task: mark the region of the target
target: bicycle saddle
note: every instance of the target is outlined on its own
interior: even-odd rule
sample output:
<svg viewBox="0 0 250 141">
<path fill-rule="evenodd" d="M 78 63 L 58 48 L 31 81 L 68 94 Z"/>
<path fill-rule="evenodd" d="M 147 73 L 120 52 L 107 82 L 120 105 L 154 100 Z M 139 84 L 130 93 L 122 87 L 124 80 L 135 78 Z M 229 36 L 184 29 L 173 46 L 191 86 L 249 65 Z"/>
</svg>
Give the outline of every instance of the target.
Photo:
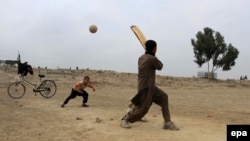
<svg viewBox="0 0 250 141">
<path fill-rule="evenodd" d="M 44 75 L 39 74 L 38 76 L 41 78 L 44 78 L 46 76 Z"/>
</svg>

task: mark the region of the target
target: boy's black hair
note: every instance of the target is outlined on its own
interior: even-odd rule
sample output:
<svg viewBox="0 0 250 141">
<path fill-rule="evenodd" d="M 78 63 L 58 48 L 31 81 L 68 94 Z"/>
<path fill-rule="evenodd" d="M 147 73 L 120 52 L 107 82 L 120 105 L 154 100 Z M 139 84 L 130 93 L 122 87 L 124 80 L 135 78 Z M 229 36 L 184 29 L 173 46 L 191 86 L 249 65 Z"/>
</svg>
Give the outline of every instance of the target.
<svg viewBox="0 0 250 141">
<path fill-rule="evenodd" d="M 146 48 L 147 53 L 148 52 L 152 52 L 153 49 L 156 48 L 157 44 L 154 40 L 147 40 L 145 44 Z"/>
<path fill-rule="evenodd" d="M 89 76 L 84 76 L 84 81 L 86 79 L 90 80 Z"/>
</svg>

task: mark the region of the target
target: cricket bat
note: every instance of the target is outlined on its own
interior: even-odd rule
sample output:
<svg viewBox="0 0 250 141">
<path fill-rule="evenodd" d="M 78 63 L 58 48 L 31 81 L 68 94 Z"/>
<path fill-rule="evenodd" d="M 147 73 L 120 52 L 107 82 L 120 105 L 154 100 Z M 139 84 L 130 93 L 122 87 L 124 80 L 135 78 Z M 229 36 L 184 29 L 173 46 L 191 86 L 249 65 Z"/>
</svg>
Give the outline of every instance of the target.
<svg viewBox="0 0 250 141">
<path fill-rule="evenodd" d="M 146 49 L 146 48 L 145 44 L 147 40 L 146 39 L 144 35 L 141 31 L 136 25 L 132 25 L 131 28 L 131 29 L 136 36 L 140 42 L 144 49 Z"/>
</svg>

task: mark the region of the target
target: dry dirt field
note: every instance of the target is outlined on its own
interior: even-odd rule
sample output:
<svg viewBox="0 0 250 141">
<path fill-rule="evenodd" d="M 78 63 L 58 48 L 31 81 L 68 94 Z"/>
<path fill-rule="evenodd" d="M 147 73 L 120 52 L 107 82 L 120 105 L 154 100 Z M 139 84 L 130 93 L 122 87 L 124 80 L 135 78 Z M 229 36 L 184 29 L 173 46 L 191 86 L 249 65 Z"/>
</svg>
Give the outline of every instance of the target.
<svg viewBox="0 0 250 141">
<path fill-rule="evenodd" d="M 20 99 L 13 99 L 7 95 L 7 88 L 10 83 L 15 80 L 16 74 L 16 68 L 6 68 L 0 66 L 0 141 L 139 141 L 137 140 L 146 141 L 226 141 L 226 124 L 250 124 L 250 81 L 226 80 L 209 81 L 204 79 L 196 78 L 184 78 L 164 76 L 157 76 L 157 86 L 167 92 L 169 96 L 170 109 L 172 120 L 180 127 L 180 131 L 171 131 L 161 129 L 163 121 L 160 107 L 153 104 L 149 112 L 145 117 L 146 122 L 139 122 L 132 124 L 132 129 L 125 129 L 120 127 L 120 120 L 125 113 L 131 97 L 136 93 L 137 79 L 137 75 L 129 73 L 120 73 L 111 71 L 83 70 L 72 71 L 59 69 L 51 70 L 46 70 L 42 69 L 40 73 L 46 75 L 49 79 L 54 79 L 57 85 L 57 92 L 54 97 L 47 99 L 43 98 L 40 94 L 35 95 L 31 88 L 27 88 L 26 94 Z M 90 89 L 86 89 L 89 93 L 89 108 L 81 107 L 81 97 L 77 97 L 69 102 L 64 108 L 59 107 L 69 94 L 72 86 L 76 81 L 81 80 L 85 75 L 89 75 L 96 88 L 95 92 Z M 36 68 L 34 76 L 28 76 L 25 78 L 35 83 L 38 79 L 38 71 Z M 102 119 L 97 123 L 96 118 Z"/>
</svg>

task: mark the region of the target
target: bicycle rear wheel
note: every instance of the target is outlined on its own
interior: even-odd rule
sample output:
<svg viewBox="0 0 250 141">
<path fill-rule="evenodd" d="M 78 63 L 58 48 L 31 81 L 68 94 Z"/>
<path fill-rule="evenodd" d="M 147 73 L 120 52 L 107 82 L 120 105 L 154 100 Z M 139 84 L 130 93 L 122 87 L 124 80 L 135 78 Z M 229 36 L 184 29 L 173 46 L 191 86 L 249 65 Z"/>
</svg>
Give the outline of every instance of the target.
<svg viewBox="0 0 250 141">
<path fill-rule="evenodd" d="M 18 99 L 22 97 L 25 93 L 26 89 L 24 85 L 20 82 L 13 82 L 15 83 L 11 83 L 8 87 L 8 94 L 11 98 Z"/>
<path fill-rule="evenodd" d="M 57 88 L 57 87 L 54 81 L 50 80 L 44 80 L 39 87 L 40 93 L 43 97 L 48 98 L 49 98 L 55 95 Z"/>
</svg>

